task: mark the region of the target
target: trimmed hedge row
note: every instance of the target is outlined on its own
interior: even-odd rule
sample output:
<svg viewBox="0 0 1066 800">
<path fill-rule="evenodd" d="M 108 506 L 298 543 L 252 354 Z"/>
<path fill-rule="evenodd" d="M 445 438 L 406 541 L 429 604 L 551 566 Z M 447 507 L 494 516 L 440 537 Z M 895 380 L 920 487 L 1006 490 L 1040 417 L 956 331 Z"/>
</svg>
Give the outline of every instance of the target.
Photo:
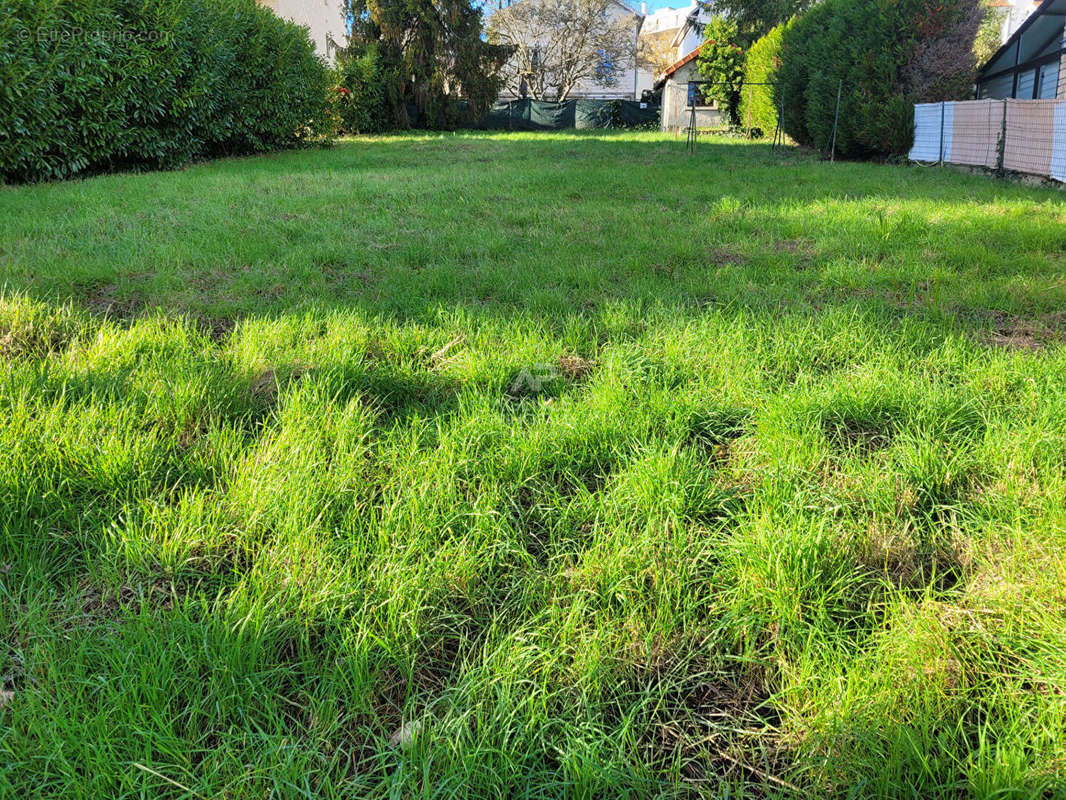
<svg viewBox="0 0 1066 800">
<path fill-rule="evenodd" d="M 306 30 L 282 19 L 250 0 L 0 0 L 0 177 L 10 182 L 62 178 L 82 173 L 128 168 L 171 168 L 200 157 L 259 152 L 292 146 L 328 133 L 329 121 L 326 105 L 328 71 L 315 52 Z"/>
<path fill-rule="evenodd" d="M 746 56 L 744 78 L 744 85 L 742 89 L 739 110 L 740 124 L 746 128 L 760 129 L 765 136 L 772 136 L 777 126 L 778 111 L 771 83 L 781 65 L 781 49 L 784 32 L 790 22 L 773 28 L 764 36 L 753 43 Z"/>
<path fill-rule="evenodd" d="M 783 34 L 777 90 L 784 105 L 783 128 L 796 142 L 825 150 L 831 140 L 838 87 L 842 89 L 836 152 L 847 157 L 881 156 L 908 152 L 913 138 L 913 103 L 943 99 L 944 86 L 968 88 L 974 72 L 973 41 L 982 14 L 977 0 L 823 0 L 791 24 Z M 943 57 L 935 69 L 942 77 L 935 89 L 926 88 L 930 53 Z"/>
</svg>

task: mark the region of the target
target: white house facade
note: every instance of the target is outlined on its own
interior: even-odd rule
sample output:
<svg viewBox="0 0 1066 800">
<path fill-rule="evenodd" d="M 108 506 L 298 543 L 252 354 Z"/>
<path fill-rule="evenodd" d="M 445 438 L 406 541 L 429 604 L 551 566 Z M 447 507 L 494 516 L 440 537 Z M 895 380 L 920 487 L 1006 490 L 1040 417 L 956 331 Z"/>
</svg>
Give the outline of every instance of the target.
<svg viewBox="0 0 1066 800">
<path fill-rule="evenodd" d="M 279 16 L 309 29 L 310 35 L 319 55 L 328 60 L 332 61 L 337 51 L 344 48 L 347 42 L 347 26 L 340 0 L 259 0 L 260 4 L 272 10 Z"/>
<path fill-rule="evenodd" d="M 623 71 L 616 71 L 609 83 L 602 83 L 593 78 L 585 78 L 578 81 L 568 94 L 568 99 L 639 99 L 641 91 L 651 86 L 652 78 L 638 67 L 636 57 L 639 38 L 644 16 L 620 0 L 611 0 L 605 16 L 605 23 L 613 25 L 623 23 L 632 28 L 632 49 L 629 60 L 631 64 Z M 499 99 L 505 101 L 517 99 L 523 95 L 512 86 L 503 88 Z M 503 2 L 498 6 L 502 9 L 523 2 L 534 2 L 538 0 L 515 0 L 514 3 Z M 544 43 L 540 41 L 528 41 L 525 46 L 529 48 L 537 48 Z"/>
<path fill-rule="evenodd" d="M 612 85 L 606 86 L 593 79 L 585 79 L 579 82 L 570 94 L 572 99 L 625 99 L 632 100 L 639 99 L 641 87 L 640 71 L 636 62 L 638 39 L 643 21 L 643 16 L 624 3 L 616 0 L 609 6 L 608 17 L 612 22 L 628 19 L 633 31 L 633 47 L 630 67 L 616 77 Z"/>
<path fill-rule="evenodd" d="M 641 31 L 641 36 L 653 36 L 671 33 L 670 47 L 673 52 L 673 61 L 678 61 L 699 47 L 702 41 L 703 26 L 709 22 L 713 13 L 707 6 L 693 1 L 689 5 L 678 8 L 662 8 L 646 16 Z"/>
</svg>

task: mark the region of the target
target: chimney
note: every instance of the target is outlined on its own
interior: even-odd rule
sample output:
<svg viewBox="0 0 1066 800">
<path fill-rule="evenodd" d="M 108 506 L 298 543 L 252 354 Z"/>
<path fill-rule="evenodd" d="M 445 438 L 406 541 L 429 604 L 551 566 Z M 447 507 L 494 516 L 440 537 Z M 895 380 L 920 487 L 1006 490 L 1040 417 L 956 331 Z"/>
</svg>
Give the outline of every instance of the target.
<svg viewBox="0 0 1066 800">
<path fill-rule="evenodd" d="M 641 6 L 641 15 L 643 16 L 647 16 L 647 3 L 642 1 Z"/>
</svg>

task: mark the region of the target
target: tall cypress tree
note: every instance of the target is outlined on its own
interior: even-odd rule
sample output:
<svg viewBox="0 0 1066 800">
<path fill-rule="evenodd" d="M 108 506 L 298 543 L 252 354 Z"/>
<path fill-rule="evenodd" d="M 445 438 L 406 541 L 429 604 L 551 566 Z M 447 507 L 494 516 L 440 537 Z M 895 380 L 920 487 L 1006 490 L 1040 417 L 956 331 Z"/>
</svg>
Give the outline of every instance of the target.
<svg viewBox="0 0 1066 800">
<path fill-rule="evenodd" d="M 387 116 L 392 124 L 406 128 L 411 122 L 408 107 L 416 108 L 420 125 L 432 128 L 446 127 L 454 121 L 449 102 L 461 97 L 469 102 L 474 114 L 479 115 L 490 107 L 500 90 L 499 70 L 509 53 L 506 48 L 488 43 L 483 39 L 481 11 L 468 0 L 345 0 L 346 10 L 352 23 L 350 48 L 357 52 L 372 45 L 376 49 L 387 108 Z"/>
<path fill-rule="evenodd" d="M 814 5 L 819 0 L 712 0 L 707 4 L 717 13 L 724 14 L 737 24 L 742 44 L 748 45 L 763 36 L 776 26 L 786 22 L 795 15 L 802 13 Z"/>
</svg>

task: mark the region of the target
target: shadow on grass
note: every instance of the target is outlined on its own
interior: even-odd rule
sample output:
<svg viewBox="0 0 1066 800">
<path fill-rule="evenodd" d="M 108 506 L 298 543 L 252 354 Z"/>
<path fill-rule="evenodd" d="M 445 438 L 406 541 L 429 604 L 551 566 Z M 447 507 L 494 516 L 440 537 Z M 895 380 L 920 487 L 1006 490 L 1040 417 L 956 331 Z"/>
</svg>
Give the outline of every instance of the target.
<svg viewBox="0 0 1066 800">
<path fill-rule="evenodd" d="M 621 306 L 631 319 L 654 307 L 686 320 L 713 311 L 816 319 L 836 309 L 856 310 L 888 325 L 905 318 L 919 319 L 940 332 L 966 332 L 1007 348 L 1036 349 L 1062 339 L 1066 232 L 1052 193 L 946 172 L 861 164 L 822 164 L 794 151 L 774 156 L 765 144 L 707 143 L 691 158 L 680 143 L 601 136 L 496 138 L 475 136 L 359 140 L 336 149 L 202 165 L 183 173 L 131 177 L 150 209 L 136 239 L 121 227 L 105 235 L 112 257 L 103 263 L 91 253 L 103 241 L 96 220 L 121 220 L 129 207 L 120 193 L 91 181 L 20 190 L 73 199 L 86 192 L 96 200 L 93 215 L 73 211 L 63 231 L 33 250 L 11 247 L 8 287 L 50 300 L 69 297 L 92 312 L 128 321 L 148 309 L 189 315 L 223 340 L 243 318 L 267 318 L 314 309 L 421 323 L 458 310 L 474 323 L 531 321 L 562 330 L 572 318 L 600 319 L 606 310 Z M 209 190 L 192 205 L 183 198 L 191 184 Z M 16 242 L 26 227 L 9 223 L 3 238 Z M 80 258 L 82 267 L 64 276 L 64 264 Z M 146 262 L 175 264 L 164 269 L 145 269 Z"/>
<path fill-rule="evenodd" d="M 590 365 L 628 347 L 641 351 L 612 365 L 631 381 L 675 390 L 709 373 L 693 394 L 726 390 L 728 370 L 711 373 L 722 350 L 700 326 L 709 319 L 736 325 L 770 394 L 804 380 L 847 372 L 887 344 L 908 365 L 960 332 L 976 344 L 1035 351 L 1062 340 L 1066 234 L 1058 195 L 945 172 L 856 164 L 823 165 L 799 153 L 745 143 L 703 143 L 691 158 L 681 142 L 639 136 L 469 136 L 358 140 L 334 149 L 199 165 L 181 173 L 113 177 L 0 192 L 0 235 L 7 287 L 52 304 L 62 298 L 126 335 L 145 326 L 145 313 L 189 320 L 194 352 L 170 369 L 166 343 L 143 337 L 129 344 L 126 361 L 78 371 L 56 363 L 22 388 L 38 405 L 123 406 L 170 429 L 162 438 L 145 422 L 86 417 L 73 446 L 49 450 L 44 427 L 32 474 L 4 476 L 5 545 L 15 557 L 46 549 L 50 568 L 63 578 L 83 570 L 115 521 L 136 522 L 145 498 L 166 502 L 227 486 L 226 436 L 254 447 L 308 374 L 337 407 L 364 400 L 376 432 L 406 435 L 417 420 L 430 432 L 411 449 L 437 447 L 433 425 L 483 397 L 503 423 L 439 470 L 414 503 L 399 485 L 393 498 L 429 529 L 422 542 L 395 542 L 396 531 L 351 530 L 389 555 L 410 546 L 410 560 L 394 563 L 396 585 L 424 568 L 429 588 L 394 613 L 392 595 L 377 598 L 373 613 L 426 614 L 379 636 L 405 646 L 418 634 L 423 651 L 357 659 L 346 692 L 354 710 L 330 707 L 341 649 L 326 642 L 349 599 L 283 603 L 292 564 L 277 556 L 284 581 L 264 580 L 262 617 L 287 633 L 220 625 L 202 652 L 198 617 L 184 631 L 144 632 L 145 660 L 162 647 L 181 690 L 152 674 L 147 686 L 199 711 L 190 731 L 164 743 L 175 753 L 195 745 L 194 765 L 207 775 L 215 750 L 245 756 L 248 718 L 274 741 L 337 739 L 354 752 L 307 746 L 335 777 L 408 759 L 385 744 L 406 710 L 453 692 L 475 669 L 490 629 L 574 603 L 574 629 L 640 627 L 640 603 L 668 602 L 650 588 L 659 577 L 643 553 L 633 554 L 631 599 L 593 587 L 538 599 L 548 569 L 588 555 L 594 519 L 617 479 L 648 446 L 691 454 L 703 473 L 722 467 L 742 438 L 762 436 L 756 397 L 733 397 L 657 436 L 666 413 L 624 440 L 615 429 L 578 430 L 573 419 L 598 412 L 579 403 L 598 377 Z M 779 625 L 753 615 L 737 638 L 759 638 L 762 673 L 705 681 L 682 665 L 673 688 L 651 667 L 622 675 L 618 696 L 583 710 L 590 727 L 621 742 L 610 769 L 632 768 L 652 748 L 658 773 L 705 782 L 743 780 L 770 791 L 788 788 L 765 777 L 780 766 L 807 769 L 794 742 L 785 742 L 775 761 L 759 760 L 759 739 L 737 743 L 725 727 L 784 725 L 774 706 L 774 683 L 790 665 L 774 662 Z M 888 713 L 839 723 L 854 750 L 827 771 L 828 793 L 913 788 L 915 794 L 958 794 L 959 760 L 981 748 L 969 739 L 979 722 L 954 739 L 949 710 L 933 708 L 933 733 L 914 735 Z M 974 476 L 935 453 L 913 467 L 900 516 L 921 534 L 916 559 L 935 553 L 950 510 L 970 505 Z M 762 486 L 699 485 L 671 506 L 658 505 L 663 472 L 646 473 L 641 503 L 678 512 L 664 532 L 690 525 L 720 534 L 705 570 L 719 569 L 730 522 L 765 504 Z M 886 402 L 824 407 L 813 428 L 834 451 L 871 460 L 894 448 L 910 407 Z M 810 603 L 795 602 L 801 633 L 823 587 L 826 553 L 777 554 L 778 581 L 745 574 L 714 588 L 741 593 L 739 578 L 750 579 L 753 607 L 791 606 L 788 582 L 812 570 Z M 485 450 L 524 424 L 533 430 L 560 407 L 578 408 L 536 446 L 516 450 L 511 476 L 480 482 Z M 82 338 L 16 327 L 0 330 L 0 349 L 11 364 L 54 357 L 95 340 Z M 267 529 L 255 553 L 219 540 L 214 591 L 231 590 L 266 551 L 274 521 L 249 514 L 232 525 Z M 166 741 L 166 725 L 114 694 L 90 709 L 101 741 L 113 735 L 115 708 L 124 731 L 147 729 Z M 528 359 L 587 366 L 581 381 L 557 381 L 531 399 L 511 390 Z M 200 685 L 221 663 L 250 685 L 267 673 L 283 676 L 258 695 L 227 695 L 220 714 Z M 524 739 L 526 765 L 558 779 L 585 754 L 576 740 L 547 746 Z M 256 453 L 249 471 L 269 474 L 270 490 L 286 498 L 286 457 L 297 462 L 301 440 L 289 451 Z M 492 742 L 492 726 L 461 719 L 448 742 L 456 751 L 477 734 Z M 117 645 L 85 674 L 123 674 L 126 653 Z M 331 449 L 301 481 L 309 493 L 332 476 Z M 466 365 L 446 342 L 457 332 L 477 341 L 478 357 Z M 949 563 L 939 585 L 921 587 L 935 596 L 956 591 L 965 573 Z M 620 415 L 641 401 L 619 389 L 602 400 Z M 471 565 L 450 549 L 464 535 L 484 550 Z M 992 776 L 985 788 L 1030 788 L 1028 775 Z M 664 702 L 626 729 L 632 708 L 657 692 Z M 526 706 L 522 688 L 498 699 L 504 716 Z M 633 497 L 616 492 L 619 517 L 641 519 Z M 986 434 L 984 419 L 964 419 L 968 447 Z M 194 383 L 201 390 L 183 407 L 166 397 Z M 119 432 L 109 457 L 93 438 L 97 431 Z M 213 408 L 214 419 L 175 413 L 198 403 Z M 623 523 L 609 546 L 625 547 L 635 532 Z M 350 479 L 377 502 L 376 488 L 355 470 Z M 558 717 L 573 712 L 573 695 L 560 691 Z M 865 637 L 878 619 L 872 612 L 853 626 Z M 696 343 L 708 348 L 703 361 L 684 361 Z M 897 771 L 886 784 L 875 778 L 886 764 Z M 585 621 L 577 598 L 602 616 Z M 310 414 L 309 437 L 327 415 Z M 483 542 L 462 526 L 485 525 Z M 740 466 L 766 476 L 765 461 Z"/>
</svg>

